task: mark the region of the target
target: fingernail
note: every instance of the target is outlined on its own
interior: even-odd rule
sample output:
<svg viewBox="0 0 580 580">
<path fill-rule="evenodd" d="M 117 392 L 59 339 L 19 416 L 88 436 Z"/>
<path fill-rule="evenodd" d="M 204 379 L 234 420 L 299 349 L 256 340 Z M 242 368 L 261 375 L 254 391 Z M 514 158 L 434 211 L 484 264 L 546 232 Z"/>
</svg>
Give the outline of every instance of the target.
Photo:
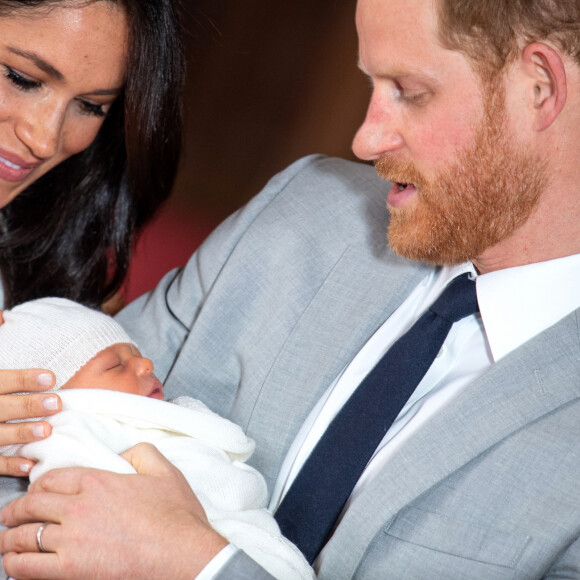
<svg viewBox="0 0 580 580">
<path fill-rule="evenodd" d="M 31 469 L 31 466 L 28 464 L 22 464 L 18 467 L 20 467 L 20 471 L 24 473 L 29 473 Z"/>
<path fill-rule="evenodd" d="M 57 410 L 58 408 L 58 401 L 57 397 L 48 397 L 43 400 L 43 406 L 46 410 L 50 411 Z"/>
<path fill-rule="evenodd" d="M 36 378 L 38 383 L 39 384 L 43 386 L 51 386 L 53 381 L 53 376 L 49 373 L 39 373 Z"/>
<path fill-rule="evenodd" d="M 34 437 L 39 438 L 45 438 L 44 427 L 42 424 L 37 424 L 39 425 L 34 425 L 32 429 Z"/>
</svg>

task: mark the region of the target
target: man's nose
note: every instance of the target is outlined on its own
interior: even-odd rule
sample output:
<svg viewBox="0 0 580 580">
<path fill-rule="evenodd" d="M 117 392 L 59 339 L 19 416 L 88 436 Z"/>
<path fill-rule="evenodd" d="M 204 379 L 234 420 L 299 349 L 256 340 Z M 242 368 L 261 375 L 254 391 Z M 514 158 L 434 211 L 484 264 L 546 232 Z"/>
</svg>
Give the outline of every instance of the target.
<svg viewBox="0 0 580 580">
<path fill-rule="evenodd" d="M 395 150 L 401 147 L 403 143 L 403 138 L 396 125 L 394 112 L 377 96 L 373 95 L 369 104 L 365 120 L 357 132 L 353 141 L 352 149 L 356 156 L 365 161 L 374 161 Z"/>
</svg>

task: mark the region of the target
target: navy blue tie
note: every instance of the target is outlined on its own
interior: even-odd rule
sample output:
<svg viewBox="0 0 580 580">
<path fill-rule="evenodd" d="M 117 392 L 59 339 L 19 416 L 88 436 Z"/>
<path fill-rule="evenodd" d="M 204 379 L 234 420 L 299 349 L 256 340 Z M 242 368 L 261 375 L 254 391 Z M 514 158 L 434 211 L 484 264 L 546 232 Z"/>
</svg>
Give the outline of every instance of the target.
<svg viewBox="0 0 580 580">
<path fill-rule="evenodd" d="M 310 563 L 316 559 L 360 476 L 386 433 L 429 368 L 442 346 L 453 323 L 478 311 L 474 281 L 465 274 L 455 278 L 434 303 L 404 335 L 398 339 L 365 378 L 330 424 L 293 482 L 275 514 L 283 534 L 301 550 Z"/>
</svg>

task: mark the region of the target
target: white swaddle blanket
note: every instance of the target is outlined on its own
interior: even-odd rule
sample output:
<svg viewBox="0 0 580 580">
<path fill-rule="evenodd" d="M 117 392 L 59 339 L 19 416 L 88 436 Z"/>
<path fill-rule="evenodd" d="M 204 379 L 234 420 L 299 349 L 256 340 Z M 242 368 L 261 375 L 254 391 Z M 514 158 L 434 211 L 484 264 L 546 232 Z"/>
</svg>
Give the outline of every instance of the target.
<svg viewBox="0 0 580 580">
<path fill-rule="evenodd" d="M 212 527 L 229 541 L 244 551 L 276 578 L 282 580 L 312 579 L 315 575 L 299 550 L 282 536 L 273 517 L 266 509 L 267 493 L 265 481 L 259 472 L 244 463 L 253 452 L 254 444 L 244 433 L 240 427 L 210 411 L 203 403 L 188 397 L 180 397 L 170 403 L 135 395 L 97 389 L 76 389 L 58 391 L 63 403 L 63 412 L 47 419 L 53 427 L 52 435 L 46 439 L 10 449 L 11 453 L 38 460 L 30 475 L 31 482 L 52 468 L 77 466 L 92 467 L 122 473 L 135 473 L 134 468 L 117 454 L 140 442 L 153 443 L 165 457 L 183 473 L 205 510 Z"/>
</svg>

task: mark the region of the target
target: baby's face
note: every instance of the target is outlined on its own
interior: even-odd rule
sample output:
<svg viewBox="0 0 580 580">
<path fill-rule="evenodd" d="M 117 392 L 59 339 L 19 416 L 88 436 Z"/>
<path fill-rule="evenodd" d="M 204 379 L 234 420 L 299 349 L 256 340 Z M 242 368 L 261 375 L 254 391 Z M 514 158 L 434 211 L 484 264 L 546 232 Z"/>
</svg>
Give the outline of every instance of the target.
<svg viewBox="0 0 580 580">
<path fill-rule="evenodd" d="M 62 388 L 66 389 L 77 388 L 93 388 L 110 390 L 140 395 L 161 400 L 164 400 L 163 386 L 153 373 L 153 364 L 151 360 L 143 357 L 137 348 L 130 344 L 123 343 L 113 345 L 100 352 L 81 368 Z"/>
</svg>

